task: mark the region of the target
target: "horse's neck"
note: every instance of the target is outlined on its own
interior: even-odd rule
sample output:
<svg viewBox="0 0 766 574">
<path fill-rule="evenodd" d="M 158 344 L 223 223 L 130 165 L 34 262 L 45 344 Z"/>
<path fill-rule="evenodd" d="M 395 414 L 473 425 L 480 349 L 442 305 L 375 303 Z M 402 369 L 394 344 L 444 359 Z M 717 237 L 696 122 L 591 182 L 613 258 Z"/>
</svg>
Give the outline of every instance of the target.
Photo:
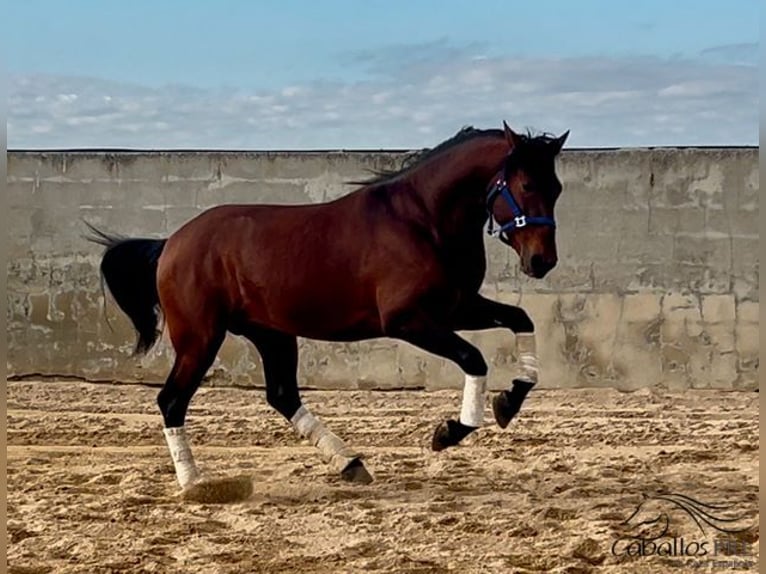
<svg viewBox="0 0 766 574">
<path fill-rule="evenodd" d="M 445 239 L 473 232 L 482 227 L 487 217 L 485 205 L 488 184 L 501 165 L 508 149 L 503 137 L 477 139 L 451 150 L 436 158 L 424 170 L 413 177 L 413 186 L 421 196 L 440 234 Z"/>
</svg>

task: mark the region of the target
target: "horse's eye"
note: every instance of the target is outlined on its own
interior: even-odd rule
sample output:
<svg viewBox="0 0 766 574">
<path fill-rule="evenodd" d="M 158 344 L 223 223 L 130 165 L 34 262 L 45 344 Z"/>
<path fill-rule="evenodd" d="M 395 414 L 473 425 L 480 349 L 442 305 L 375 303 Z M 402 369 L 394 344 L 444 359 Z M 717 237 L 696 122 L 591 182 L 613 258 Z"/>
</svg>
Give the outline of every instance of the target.
<svg viewBox="0 0 766 574">
<path fill-rule="evenodd" d="M 524 192 L 529 193 L 533 193 L 535 192 L 535 188 L 532 184 L 528 183 L 524 183 L 526 184 L 523 184 L 523 188 Z"/>
</svg>

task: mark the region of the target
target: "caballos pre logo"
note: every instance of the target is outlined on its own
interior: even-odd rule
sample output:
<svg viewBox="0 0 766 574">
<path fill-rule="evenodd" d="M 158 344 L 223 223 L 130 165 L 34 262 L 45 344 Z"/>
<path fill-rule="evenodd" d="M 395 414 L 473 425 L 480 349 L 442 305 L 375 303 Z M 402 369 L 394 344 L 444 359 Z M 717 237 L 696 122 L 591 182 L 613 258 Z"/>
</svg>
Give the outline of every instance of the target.
<svg viewBox="0 0 766 574">
<path fill-rule="evenodd" d="M 653 556 L 695 558 L 714 558 L 722 556 L 752 556 L 752 549 L 748 536 L 742 536 L 752 528 L 742 508 L 742 503 L 706 503 L 683 494 L 669 493 L 670 494 L 645 495 L 634 511 L 622 524 L 628 532 L 614 541 L 610 550 L 616 556 L 642 557 Z M 681 530 L 685 534 L 679 536 Z"/>
</svg>

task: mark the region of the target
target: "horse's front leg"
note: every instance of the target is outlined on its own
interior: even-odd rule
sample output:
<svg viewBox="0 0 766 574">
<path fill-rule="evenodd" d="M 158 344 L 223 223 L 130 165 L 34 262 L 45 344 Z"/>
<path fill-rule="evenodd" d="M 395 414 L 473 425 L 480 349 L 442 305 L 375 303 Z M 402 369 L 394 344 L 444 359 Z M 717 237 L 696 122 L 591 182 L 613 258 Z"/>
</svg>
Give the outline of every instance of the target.
<svg viewBox="0 0 766 574">
<path fill-rule="evenodd" d="M 517 377 L 513 379 L 511 388 L 501 391 L 493 397 L 492 403 L 495 420 L 501 428 L 506 428 L 512 419 L 519 411 L 527 395 L 538 381 L 538 365 L 533 322 L 525 311 L 518 307 L 489 300 L 477 294 L 462 305 L 456 318 L 455 330 L 482 330 L 501 327 L 509 329 L 514 332 L 521 371 Z"/>
<path fill-rule="evenodd" d="M 408 309 L 403 312 L 387 313 L 385 317 L 385 332 L 387 336 L 405 341 L 431 353 L 449 360 L 458 366 L 465 374 L 463 403 L 458 420 L 450 419 L 439 424 L 432 438 L 432 450 L 437 451 L 456 445 L 472 432 L 482 426 L 484 412 L 487 365 L 480 350 L 452 331 L 449 326 L 441 325 L 419 309 Z"/>
</svg>

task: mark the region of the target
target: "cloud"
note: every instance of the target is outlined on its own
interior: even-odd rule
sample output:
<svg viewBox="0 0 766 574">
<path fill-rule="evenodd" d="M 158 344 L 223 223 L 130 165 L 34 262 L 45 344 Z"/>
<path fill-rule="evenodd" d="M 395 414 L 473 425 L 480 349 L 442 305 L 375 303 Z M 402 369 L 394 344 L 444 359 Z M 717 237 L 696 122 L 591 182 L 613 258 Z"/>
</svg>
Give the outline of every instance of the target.
<svg viewBox="0 0 766 574">
<path fill-rule="evenodd" d="M 624 58 L 518 58 L 486 56 L 479 45 L 455 47 L 444 39 L 430 44 L 392 47 L 376 52 L 353 52 L 346 55 L 348 65 L 359 66 L 368 76 L 356 82 L 323 82 L 286 86 L 269 92 L 230 88 L 208 89 L 179 85 L 155 88 L 94 78 L 39 75 L 12 75 L 9 96 L 8 146 L 14 148 L 102 147 L 244 149 L 413 148 L 432 146 L 467 124 L 483 127 L 499 127 L 503 118 L 519 129 L 529 127 L 556 133 L 572 129 L 569 145 L 576 147 L 663 145 L 753 145 L 758 143 L 758 87 L 756 63 L 746 64 L 751 45 L 713 47 L 696 59 Z"/>
<path fill-rule="evenodd" d="M 465 45 L 455 46 L 446 38 L 441 38 L 430 42 L 398 44 L 384 47 L 373 50 L 353 50 L 339 54 L 340 61 L 352 66 L 359 67 L 372 76 L 386 77 L 392 79 L 399 79 L 403 76 L 414 78 L 424 71 L 428 73 L 429 69 L 456 61 L 462 61 L 474 58 L 480 58 L 485 47 L 485 43 L 473 42 Z"/>
<path fill-rule="evenodd" d="M 730 44 L 712 47 L 704 50 L 700 53 L 701 57 L 714 62 L 752 66 L 756 66 L 758 61 L 758 43 L 740 43 L 738 44 Z"/>
</svg>

